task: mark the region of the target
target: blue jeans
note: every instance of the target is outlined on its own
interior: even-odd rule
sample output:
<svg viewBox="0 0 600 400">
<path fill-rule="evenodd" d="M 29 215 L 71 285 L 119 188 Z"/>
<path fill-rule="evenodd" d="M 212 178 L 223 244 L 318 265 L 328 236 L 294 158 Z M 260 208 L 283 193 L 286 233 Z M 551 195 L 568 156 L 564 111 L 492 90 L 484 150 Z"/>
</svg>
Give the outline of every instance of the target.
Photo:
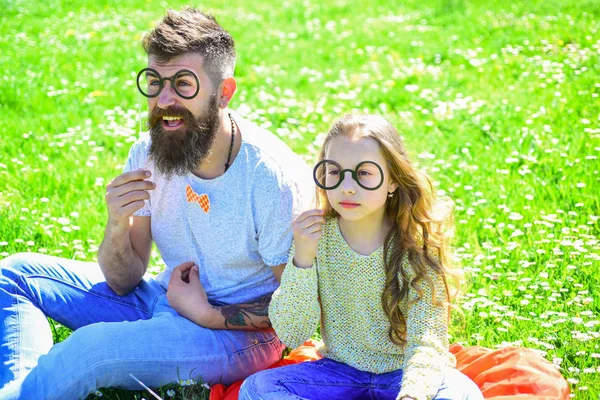
<svg viewBox="0 0 600 400">
<path fill-rule="evenodd" d="M 339 400 L 361 399 L 395 400 L 399 393 L 402 380 L 402 370 L 381 374 L 375 374 L 358 370 L 348 365 L 325 358 L 317 361 L 307 362 L 261 371 L 247 378 L 242 385 L 239 395 L 239 400 L 269 400 L 284 399 Z M 439 400 L 484 400 L 480 390 L 469 378 L 455 369 L 448 368 L 445 374 L 442 385 L 434 399 Z"/>
<path fill-rule="evenodd" d="M 97 264 L 63 259 L 37 254 L 25 253 L 15 255 L 0 261 L 0 399 L 73 399 L 82 398 L 101 387 L 142 389 L 128 374 L 132 374 L 150 387 L 157 387 L 182 379 L 194 379 L 210 384 L 219 383 L 229 384 L 262 369 L 279 360 L 284 347 L 272 330 L 256 332 L 206 329 L 195 324 L 177 314 L 168 304 L 164 289 L 152 279 L 143 280 L 134 291 L 124 296 L 118 296 L 108 287 Z M 53 346 L 52 335 L 47 316 L 75 331 L 66 340 Z"/>
</svg>

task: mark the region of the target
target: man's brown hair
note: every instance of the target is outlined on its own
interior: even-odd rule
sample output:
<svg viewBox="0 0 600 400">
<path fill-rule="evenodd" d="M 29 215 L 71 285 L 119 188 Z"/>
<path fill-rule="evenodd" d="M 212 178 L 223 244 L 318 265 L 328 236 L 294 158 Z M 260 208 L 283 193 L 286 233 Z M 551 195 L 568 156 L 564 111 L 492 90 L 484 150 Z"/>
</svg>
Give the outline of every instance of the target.
<svg viewBox="0 0 600 400">
<path fill-rule="evenodd" d="M 216 87 L 225 77 L 233 76 L 235 65 L 235 48 L 234 41 L 230 34 L 219 25 L 213 16 L 192 7 L 185 7 L 181 11 L 169 10 L 161 21 L 142 40 L 142 45 L 147 54 L 155 57 L 159 63 L 165 63 L 178 56 L 188 53 L 196 52 L 204 57 L 204 69 Z"/>
</svg>

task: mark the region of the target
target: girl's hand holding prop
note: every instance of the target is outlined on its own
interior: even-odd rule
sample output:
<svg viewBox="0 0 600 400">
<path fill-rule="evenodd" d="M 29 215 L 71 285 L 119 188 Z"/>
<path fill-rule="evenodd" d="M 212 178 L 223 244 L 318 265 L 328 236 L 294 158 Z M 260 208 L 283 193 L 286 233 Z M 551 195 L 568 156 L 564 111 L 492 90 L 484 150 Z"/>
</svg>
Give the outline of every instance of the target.
<svg viewBox="0 0 600 400">
<path fill-rule="evenodd" d="M 292 225 L 294 232 L 295 253 L 293 262 L 296 267 L 303 268 L 311 268 L 316 257 L 318 242 L 322 235 L 322 226 L 325 221 L 323 215 L 325 211 L 317 209 L 311 209 L 300 214 L 294 221 Z"/>
</svg>

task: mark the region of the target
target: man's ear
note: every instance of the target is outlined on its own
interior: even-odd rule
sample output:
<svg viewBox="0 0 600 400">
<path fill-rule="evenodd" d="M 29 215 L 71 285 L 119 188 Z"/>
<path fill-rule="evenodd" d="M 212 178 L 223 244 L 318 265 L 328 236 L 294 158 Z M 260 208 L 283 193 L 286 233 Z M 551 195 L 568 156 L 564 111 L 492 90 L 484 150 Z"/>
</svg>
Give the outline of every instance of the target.
<svg viewBox="0 0 600 400">
<path fill-rule="evenodd" d="M 227 77 L 221 82 L 220 86 L 220 90 L 219 107 L 223 109 L 226 108 L 233 97 L 237 87 L 236 79 L 232 77 Z"/>
</svg>

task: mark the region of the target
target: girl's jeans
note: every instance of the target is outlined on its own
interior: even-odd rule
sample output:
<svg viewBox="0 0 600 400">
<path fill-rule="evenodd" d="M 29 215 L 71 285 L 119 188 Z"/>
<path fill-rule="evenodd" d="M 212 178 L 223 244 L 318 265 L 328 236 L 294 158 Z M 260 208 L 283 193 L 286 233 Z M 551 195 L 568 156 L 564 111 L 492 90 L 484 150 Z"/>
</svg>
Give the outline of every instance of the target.
<svg viewBox="0 0 600 400">
<path fill-rule="evenodd" d="M 242 385 L 239 395 L 239 400 L 274 400 L 278 399 L 293 400 L 305 399 L 318 400 L 342 400 L 360 399 L 395 400 L 399 393 L 402 380 L 402 370 L 381 374 L 375 374 L 358 370 L 348 365 L 325 358 L 317 361 L 301 363 L 263 371 L 257 373 L 247 378 Z M 447 368 L 442 385 L 434 398 L 436 400 L 484 400 L 480 390 L 469 378 L 455 369 Z"/>
<path fill-rule="evenodd" d="M 148 386 L 157 387 L 183 379 L 199 380 L 209 384 L 220 383 L 229 384 L 266 367 L 280 359 L 283 346 L 272 330 L 258 332 L 205 329 L 180 316 L 168 304 L 164 289 L 152 279 L 143 280 L 136 289 L 124 296 L 118 296 L 108 287 L 97 264 L 63 259 L 39 254 L 26 253 L 15 255 L 0 261 L 0 399 L 72 399 L 83 398 L 100 387 L 117 387 L 129 389 L 143 389 L 129 374 L 133 375 Z M 52 334 L 47 316 L 74 331 L 67 339 L 53 346 Z"/>
</svg>

